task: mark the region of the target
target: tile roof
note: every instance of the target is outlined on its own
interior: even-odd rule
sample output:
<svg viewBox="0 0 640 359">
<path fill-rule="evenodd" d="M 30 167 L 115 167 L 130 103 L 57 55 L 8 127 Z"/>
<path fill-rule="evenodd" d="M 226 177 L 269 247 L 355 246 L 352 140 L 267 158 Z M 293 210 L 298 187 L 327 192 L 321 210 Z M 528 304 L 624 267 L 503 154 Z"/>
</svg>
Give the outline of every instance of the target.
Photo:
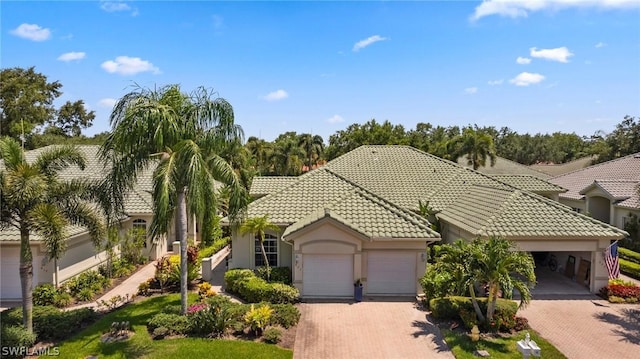
<svg viewBox="0 0 640 359">
<path fill-rule="evenodd" d="M 491 177 L 519 189 L 540 194 L 543 193 L 559 193 L 566 192 L 566 189 L 551 183 L 544 179 L 529 175 L 491 175 Z"/>
<path fill-rule="evenodd" d="M 251 217 L 268 214 L 272 222 L 291 227 L 285 232 L 289 235 L 322 218 L 330 217 L 366 235 L 387 235 L 398 227 L 405 233 L 416 230 L 421 234 L 420 224 L 407 224 L 406 218 L 414 218 L 412 212 L 417 212 L 419 201 L 429 201 L 430 206 L 452 221 L 459 215 L 458 222 L 475 231 L 479 228 L 510 236 L 519 235 L 539 236 L 550 238 L 569 236 L 584 238 L 619 238 L 621 231 L 587 217 L 578 215 L 568 207 L 526 191 L 492 177 L 407 146 L 362 146 L 328 163 L 323 167 L 299 176 L 287 186 L 255 201 L 248 206 L 247 215 Z M 485 194 L 489 192 L 486 203 L 478 201 L 468 194 L 478 192 L 480 187 Z M 485 222 L 495 216 L 498 223 L 488 226 Z M 466 202 L 477 205 L 476 209 L 465 207 Z M 545 189 L 559 190 L 557 186 L 545 185 Z M 526 179 L 539 185 L 538 180 Z M 485 221 L 474 226 L 475 221 Z"/>
<path fill-rule="evenodd" d="M 526 191 L 516 190 L 509 190 L 483 185 L 474 185 L 465 192 L 451 205 L 437 215 L 440 219 L 453 224 L 480 237 L 501 236 L 511 239 L 543 238 L 588 239 L 598 239 L 623 238 L 627 235 L 624 231 L 573 211 L 569 208 L 557 202 Z"/>
<path fill-rule="evenodd" d="M 626 180 L 597 180 L 579 192 L 581 195 L 585 195 L 590 191 L 596 188 L 598 188 L 608 194 L 610 200 L 612 200 L 616 205 L 631 208 L 640 208 L 640 181 Z"/>
<path fill-rule="evenodd" d="M 610 161 L 591 166 L 559 176 L 551 178 L 550 182 L 568 189 L 566 193 L 560 194 L 560 198 L 575 199 L 582 199 L 583 196 L 580 192 L 597 181 L 602 184 L 608 181 L 620 182 L 631 181 L 636 181 L 640 182 L 640 153 L 636 153 Z M 634 206 L 639 203 L 640 199 L 637 192 L 632 191 L 627 195 L 633 199 L 624 206 L 634 205 L 630 208 L 640 208 L 640 206 Z M 608 185 L 611 190 L 617 193 L 624 185 L 615 185 L 617 189 L 613 189 L 613 184 L 609 183 Z M 625 191 L 631 187 L 624 187 Z"/>
<path fill-rule="evenodd" d="M 533 164 L 529 166 L 529 168 L 547 174 L 551 177 L 560 176 L 560 175 L 575 171 L 590 166 L 597 157 L 598 156 L 587 156 L 585 157 L 579 158 L 572 161 L 560 164 Z"/>
<path fill-rule="evenodd" d="M 530 167 L 502 157 L 496 157 L 496 161 L 493 167 L 489 165 L 477 168 L 477 171 L 483 173 L 491 175 L 528 175 L 543 179 L 547 179 L 551 177 L 549 174 L 542 172 Z M 457 163 L 462 166 L 468 168 L 473 168 L 469 165 L 465 156 L 463 156 L 458 158 Z"/>
<path fill-rule="evenodd" d="M 253 178 L 251 185 L 250 192 L 251 197 L 259 197 L 276 192 L 288 186 L 297 180 L 297 177 L 287 176 L 259 176 Z"/>
</svg>

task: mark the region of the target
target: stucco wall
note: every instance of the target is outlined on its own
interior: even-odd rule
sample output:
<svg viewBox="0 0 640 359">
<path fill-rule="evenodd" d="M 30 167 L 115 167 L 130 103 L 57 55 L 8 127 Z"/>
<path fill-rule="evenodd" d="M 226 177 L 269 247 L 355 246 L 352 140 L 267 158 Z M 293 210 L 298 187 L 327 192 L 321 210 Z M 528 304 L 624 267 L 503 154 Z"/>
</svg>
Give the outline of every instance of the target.
<svg viewBox="0 0 640 359">
<path fill-rule="evenodd" d="M 229 268 L 244 268 L 255 269 L 255 248 L 254 246 L 255 234 L 249 234 L 241 235 L 235 228 L 232 232 L 232 239 L 231 243 L 232 251 L 231 258 L 229 262 Z M 292 250 L 291 245 L 280 240 L 282 231 L 281 229 L 280 234 L 268 231 L 265 233 L 275 235 L 279 238 L 278 242 L 278 266 L 291 267 L 292 263 Z"/>
<path fill-rule="evenodd" d="M 0 247 L 0 299 L 8 301 L 21 299 L 21 286 L 19 269 L 20 247 L 18 242 L 13 243 L 3 243 Z M 43 266 L 45 254 L 38 245 L 31 245 L 33 260 L 33 287 L 43 283 L 51 282 L 52 278 L 51 268 L 47 265 Z"/>
<path fill-rule="evenodd" d="M 561 203 L 570 207 L 580 209 L 580 213 L 585 214 L 586 212 L 586 202 L 583 200 L 568 199 L 560 197 L 558 201 Z"/>
</svg>

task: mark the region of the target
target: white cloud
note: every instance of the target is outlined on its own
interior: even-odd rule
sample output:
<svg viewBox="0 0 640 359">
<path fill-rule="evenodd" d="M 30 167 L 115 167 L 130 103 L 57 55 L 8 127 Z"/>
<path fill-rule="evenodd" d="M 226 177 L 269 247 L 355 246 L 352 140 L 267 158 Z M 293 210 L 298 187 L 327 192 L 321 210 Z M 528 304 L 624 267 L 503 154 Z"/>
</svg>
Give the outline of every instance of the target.
<svg viewBox="0 0 640 359">
<path fill-rule="evenodd" d="M 464 90 L 466 94 L 474 94 L 478 92 L 478 88 L 476 87 L 468 87 L 470 88 L 465 88 Z"/>
<path fill-rule="evenodd" d="M 87 53 L 83 52 L 69 52 L 61 55 L 57 58 L 57 60 L 67 62 L 76 60 L 77 61 L 85 58 Z"/>
<path fill-rule="evenodd" d="M 571 53 L 567 47 L 562 47 L 550 49 L 542 49 L 538 50 L 535 46 L 530 49 L 530 56 L 537 58 L 540 58 L 552 61 L 555 61 L 564 63 L 568 63 L 568 58 L 575 54 Z"/>
<path fill-rule="evenodd" d="M 122 75 L 132 75 L 143 72 L 151 72 L 158 75 L 161 71 L 156 67 L 150 62 L 137 57 L 119 56 L 114 60 L 109 60 L 102 63 L 101 66 L 104 70 L 110 73 L 116 73 Z"/>
<path fill-rule="evenodd" d="M 123 1 L 101 1 L 100 8 L 107 12 L 125 12 L 130 11 L 132 16 L 138 16 L 138 8 L 133 8 Z"/>
<path fill-rule="evenodd" d="M 498 79 L 500 80 L 492 80 L 488 81 L 488 84 L 492 86 L 500 85 L 503 84 L 503 79 Z"/>
<path fill-rule="evenodd" d="M 527 64 L 531 63 L 531 59 L 529 58 L 523 57 L 519 57 L 516 59 L 516 63 L 521 64 Z"/>
<path fill-rule="evenodd" d="M 599 42 L 594 46 L 597 48 L 601 48 L 607 46 L 607 44 L 603 42 Z"/>
<path fill-rule="evenodd" d="M 280 90 L 273 91 L 262 97 L 264 100 L 271 101 L 277 101 L 285 99 L 289 96 L 287 92 L 285 90 L 279 89 Z"/>
<path fill-rule="evenodd" d="M 483 0 L 483 2 L 475 8 L 474 14 L 469 19 L 476 20 L 486 16 L 496 15 L 513 18 L 522 17 L 526 17 L 531 13 L 538 11 L 547 10 L 555 11 L 571 7 L 582 8 L 615 9 L 636 8 L 640 7 L 640 2 L 636 0 Z"/>
<path fill-rule="evenodd" d="M 344 122 L 344 118 L 341 116 L 336 114 L 326 120 L 326 122 L 327 122 L 331 124 L 339 123 Z"/>
<path fill-rule="evenodd" d="M 519 74 L 509 82 L 517 86 L 528 86 L 532 84 L 536 84 L 539 83 L 545 79 L 543 75 L 535 73 L 523 72 Z"/>
<path fill-rule="evenodd" d="M 34 41 L 44 41 L 50 38 L 52 32 L 47 28 L 43 28 L 36 24 L 31 24 L 23 23 L 16 28 L 10 31 L 10 33 L 16 36 Z"/>
<path fill-rule="evenodd" d="M 117 101 L 116 99 L 110 98 L 104 98 L 100 100 L 99 99 L 98 105 L 101 107 L 109 108 L 113 108 Z"/>
<path fill-rule="evenodd" d="M 362 40 L 358 41 L 353 47 L 352 51 L 356 52 L 374 43 L 387 40 L 387 38 L 379 36 L 380 35 L 374 35 Z"/>
</svg>

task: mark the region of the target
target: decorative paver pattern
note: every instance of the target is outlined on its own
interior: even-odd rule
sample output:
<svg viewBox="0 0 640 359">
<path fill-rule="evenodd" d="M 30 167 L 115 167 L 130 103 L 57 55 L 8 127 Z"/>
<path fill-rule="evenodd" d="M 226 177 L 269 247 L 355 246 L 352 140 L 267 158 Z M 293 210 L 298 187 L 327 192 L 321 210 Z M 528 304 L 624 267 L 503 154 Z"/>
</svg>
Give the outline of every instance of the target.
<svg viewBox="0 0 640 359">
<path fill-rule="evenodd" d="M 301 303 L 302 315 L 297 331 L 294 352 L 294 359 L 324 358 L 343 359 L 374 358 L 378 359 L 431 358 L 454 358 L 436 326 L 429 322 L 425 312 L 416 308 L 415 303 L 408 301 L 369 301 L 357 303 Z"/>
<path fill-rule="evenodd" d="M 539 333 L 570 359 L 592 358 L 605 359 L 634 359 L 640 357 L 640 306 L 630 304 L 612 304 L 596 296 L 590 296 L 585 299 L 563 299 L 535 300 L 524 310 L 518 314 L 528 319 L 531 327 Z"/>
</svg>

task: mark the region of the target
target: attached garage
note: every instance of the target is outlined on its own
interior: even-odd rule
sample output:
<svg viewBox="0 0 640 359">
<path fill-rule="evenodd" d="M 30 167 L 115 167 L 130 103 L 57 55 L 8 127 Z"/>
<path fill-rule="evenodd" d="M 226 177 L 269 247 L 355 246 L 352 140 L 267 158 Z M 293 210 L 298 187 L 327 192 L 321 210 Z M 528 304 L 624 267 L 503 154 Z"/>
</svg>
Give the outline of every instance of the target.
<svg viewBox="0 0 640 359">
<path fill-rule="evenodd" d="M 1 260 L 0 281 L 0 297 L 4 300 L 16 300 L 22 298 L 21 289 L 21 284 L 19 270 L 19 248 L 4 248 L 1 250 L 2 256 Z M 34 253 L 33 279 L 32 284 L 34 288 L 38 283 L 38 261 L 42 259 Z"/>
<path fill-rule="evenodd" d="M 349 254 L 305 254 L 303 258 L 303 276 L 304 280 L 303 285 L 302 295 L 306 297 L 348 297 L 353 296 L 353 255 Z"/>
<path fill-rule="evenodd" d="M 399 295 L 403 294 L 412 295 L 416 293 L 416 285 L 417 281 L 416 274 L 416 252 L 390 251 L 372 251 L 368 253 L 367 290 L 367 294 L 390 294 Z"/>
</svg>

